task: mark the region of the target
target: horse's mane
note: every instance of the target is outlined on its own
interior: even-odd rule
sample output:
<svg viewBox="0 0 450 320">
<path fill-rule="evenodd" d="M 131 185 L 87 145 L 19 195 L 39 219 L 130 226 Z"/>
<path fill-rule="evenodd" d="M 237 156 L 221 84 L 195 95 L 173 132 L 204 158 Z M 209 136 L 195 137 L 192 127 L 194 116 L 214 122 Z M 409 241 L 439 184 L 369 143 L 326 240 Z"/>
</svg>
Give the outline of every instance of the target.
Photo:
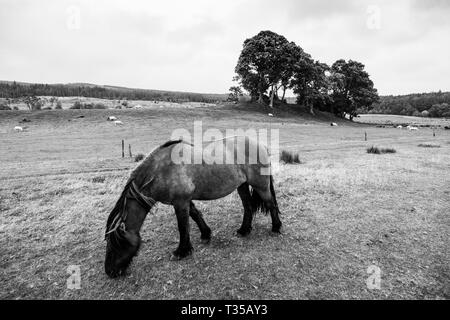
<svg viewBox="0 0 450 320">
<path fill-rule="evenodd" d="M 126 194 L 131 183 L 132 183 L 132 179 L 129 179 L 122 192 L 120 196 L 110 214 L 107 220 L 106 231 L 106 233 L 110 232 L 114 227 L 114 222 L 117 221 L 118 217 L 122 215 L 124 207 L 125 199 Z"/>
<path fill-rule="evenodd" d="M 166 142 L 157 148 L 158 149 L 160 149 L 165 148 L 174 144 L 180 143 L 184 141 L 181 139 L 177 139 L 179 140 L 170 140 Z"/>
<path fill-rule="evenodd" d="M 120 218 L 123 213 L 126 195 L 130 186 L 141 171 L 142 167 L 148 165 L 148 159 L 150 159 L 152 154 L 161 149 L 166 148 L 170 146 L 175 144 L 185 142 L 181 139 L 176 140 L 170 140 L 161 145 L 153 150 L 146 158 L 141 164 L 132 171 L 128 180 L 120 196 L 110 214 L 107 220 L 106 230 L 106 234 L 110 233 L 116 226 Z M 151 177 L 146 179 L 151 182 Z M 113 232 L 115 234 L 118 229 Z"/>
</svg>

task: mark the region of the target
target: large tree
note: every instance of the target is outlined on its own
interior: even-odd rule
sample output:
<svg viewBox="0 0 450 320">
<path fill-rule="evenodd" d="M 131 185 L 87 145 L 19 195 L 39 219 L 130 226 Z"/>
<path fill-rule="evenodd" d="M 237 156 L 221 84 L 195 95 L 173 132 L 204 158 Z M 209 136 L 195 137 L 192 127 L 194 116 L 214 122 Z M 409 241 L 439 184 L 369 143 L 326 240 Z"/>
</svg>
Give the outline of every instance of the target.
<svg viewBox="0 0 450 320">
<path fill-rule="evenodd" d="M 251 94 L 254 99 L 256 94 L 259 102 L 263 104 L 263 97 L 267 90 L 271 88 L 270 106 L 273 106 L 274 93 L 285 74 L 286 68 L 292 64 L 287 63 L 288 57 L 286 53 L 292 50 L 292 44 L 288 42 L 286 38 L 271 31 L 261 31 L 255 36 L 244 41 L 243 48 L 239 57 L 235 70 L 238 76 L 238 79 L 243 87 Z"/>
<path fill-rule="evenodd" d="M 369 75 L 364 69 L 365 66 L 361 63 L 356 61 L 350 60 L 347 62 L 342 59 L 335 62 L 332 66 L 330 79 L 332 83 L 332 88 L 333 110 L 330 110 L 338 115 L 344 116 L 345 113 L 349 114 L 351 120 L 356 114 L 356 110 L 359 108 L 370 108 L 374 102 L 378 101 L 379 97 L 377 91 L 374 87 L 372 80 L 370 80 Z"/>
<path fill-rule="evenodd" d="M 307 106 L 311 114 L 314 114 L 314 106 L 325 104 L 329 99 L 329 93 L 330 83 L 327 75 L 330 69 L 328 65 L 312 59 L 310 55 L 304 54 L 297 62 L 294 67 L 294 72 L 292 82 L 293 91 L 297 96 L 297 103 Z"/>
</svg>

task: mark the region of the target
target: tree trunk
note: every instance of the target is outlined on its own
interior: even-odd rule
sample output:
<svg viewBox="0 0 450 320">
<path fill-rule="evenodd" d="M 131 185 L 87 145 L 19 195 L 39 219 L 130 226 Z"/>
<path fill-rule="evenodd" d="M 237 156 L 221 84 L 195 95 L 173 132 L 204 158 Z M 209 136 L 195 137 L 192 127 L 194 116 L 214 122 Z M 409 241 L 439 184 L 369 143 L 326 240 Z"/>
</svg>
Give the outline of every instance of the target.
<svg viewBox="0 0 450 320">
<path fill-rule="evenodd" d="M 279 98 L 278 91 L 280 87 L 276 86 L 275 87 L 275 92 L 274 97 L 279 100 Z"/>
<path fill-rule="evenodd" d="M 286 89 L 286 86 L 283 86 L 283 93 L 281 101 L 284 102 Z"/>
<path fill-rule="evenodd" d="M 271 92 L 270 103 L 269 107 L 270 105 L 270 108 L 273 108 L 274 92 L 274 85 L 272 85 Z"/>
<path fill-rule="evenodd" d="M 313 103 L 309 103 L 309 110 L 310 114 L 315 115 L 313 105 Z"/>
<path fill-rule="evenodd" d="M 259 94 L 258 103 L 263 104 L 264 104 L 263 94 L 264 93 L 260 91 Z"/>
</svg>

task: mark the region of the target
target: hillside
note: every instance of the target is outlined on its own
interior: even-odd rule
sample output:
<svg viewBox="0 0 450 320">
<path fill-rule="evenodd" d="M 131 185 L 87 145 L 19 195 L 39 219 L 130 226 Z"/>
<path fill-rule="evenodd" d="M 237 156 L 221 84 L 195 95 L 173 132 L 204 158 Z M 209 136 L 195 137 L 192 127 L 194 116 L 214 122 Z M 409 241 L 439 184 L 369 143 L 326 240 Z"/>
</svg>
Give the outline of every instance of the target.
<svg viewBox="0 0 450 320">
<path fill-rule="evenodd" d="M 182 102 L 210 102 L 225 101 L 229 95 L 225 94 L 216 94 L 185 92 L 145 89 L 121 87 L 120 86 L 100 85 L 85 83 L 51 84 L 40 84 L 10 81 L 0 81 L 0 98 L 5 98 L 14 99 L 26 96 L 49 96 L 62 97 L 79 96 L 105 99 L 136 100 L 152 100 Z"/>
</svg>

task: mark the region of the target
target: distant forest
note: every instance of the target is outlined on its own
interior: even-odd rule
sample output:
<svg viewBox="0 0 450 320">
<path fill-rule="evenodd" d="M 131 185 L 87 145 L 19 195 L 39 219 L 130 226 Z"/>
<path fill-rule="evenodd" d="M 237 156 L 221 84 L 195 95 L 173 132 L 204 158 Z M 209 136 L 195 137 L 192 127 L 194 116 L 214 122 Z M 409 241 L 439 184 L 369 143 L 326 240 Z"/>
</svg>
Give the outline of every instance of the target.
<svg viewBox="0 0 450 320">
<path fill-rule="evenodd" d="M 434 93 L 413 94 L 396 96 L 380 96 L 380 100 L 372 105 L 370 109 L 360 108 L 357 113 L 388 114 L 415 116 L 443 117 L 450 118 L 450 92 L 442 92 L 441 91 Z"/>
<path fill-rule="evenodd" d="M 61 97 L 78 96 L 105 99 L 130 100 L 152 100 L 176 102 L 195 102 L 214 103 L 219 101 L 227 100 L 228 94 L 207 94 L 183 92 L 137 89 L 109 86 L 103 86 L 88 84 L 34 84 L 10 82 L 0 82 L 0 98 L 16 99 L 33 96 L 46 96 Z"/>
<path fill-rule="evenodd" d="M 227 100 L 229 94 L 207 94 L 183 92 L 152 90 L 124 88 L 125 87 L 103 86 L 88 84 L 34 84 L 10 82 L 0 82 L 0 98 L 4 98 L 12 100 L 35 96 L 47 96 L 58 97 L 79 96 L 106 99 L 129 100 L 152 100 L 176 102 L 195 102 L 214 103 Z M 443 117 L 450 118 L 450 92 L 440 92 L 430 93 L 414 94 L 395 96 L 380 96 L 380 100 L 372 104 L 371 109 L 363 108 L 358 109 L 358 113 L 388 114 L 418 116 Z"/>
</svg>

